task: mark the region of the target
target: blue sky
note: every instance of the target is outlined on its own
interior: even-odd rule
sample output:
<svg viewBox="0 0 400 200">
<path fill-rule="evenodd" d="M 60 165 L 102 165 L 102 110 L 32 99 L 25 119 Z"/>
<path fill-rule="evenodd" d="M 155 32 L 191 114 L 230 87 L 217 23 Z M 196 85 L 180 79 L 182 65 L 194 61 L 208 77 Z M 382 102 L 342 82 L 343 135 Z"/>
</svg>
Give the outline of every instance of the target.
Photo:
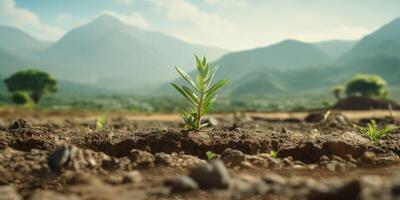
<svg viewBox="0 0 400 200">
<path fill-rule="evenodd" d="M 400 0 L 263 0 L 0 0 L 0 24 L 15 26 L 41 39 L 56 40 L 71 29 L 89 22 L 100 15 L 106 13 L 114 16 L 127 23 L 144 29 L 166 33 L 187 41 L 200 44 L 220 47 L 232 50 L 246 49 L 275 43 L 288 38 L 306 41 L 315 41 L 337 39 L 358 39 L 397 17 L 400 17 Z"/>
</svg>

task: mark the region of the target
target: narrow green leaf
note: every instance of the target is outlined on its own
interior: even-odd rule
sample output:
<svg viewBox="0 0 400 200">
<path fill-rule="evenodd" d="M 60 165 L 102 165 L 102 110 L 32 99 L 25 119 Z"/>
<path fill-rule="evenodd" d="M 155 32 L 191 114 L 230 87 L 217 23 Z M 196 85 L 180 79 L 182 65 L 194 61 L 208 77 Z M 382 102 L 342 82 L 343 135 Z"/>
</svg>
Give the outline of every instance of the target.
<svg viewBox="0 0 400 200">
<path fill-rule="evenodd" d="M 197 105 L 196 100 L 195 102 L 187 92 L 186 94 L 186 92 L 182 87 L 177 85 L 173 83 L 170 84 L 183 96 L 188 100 L 190 100 L 188 101 L 194 105 Z"/>
<path fill-rule="evenodd" d="M 191 85 L 194 89 L 198 90 L 198 88 L 196 88 L 196 86 L 192 78 L 184 71 L 178 67 L 175 67 L 176 71 Z"/>
<path fill-rule="evenodd" d="M 215 75 L 219 68 L 219 65 L 215 65 L 215 66 L 212 71 L 212 73 L 208 76 L 206 80 L 207 84 L 207 88 L 209 88 Z"/>
<path fill-rule="evenodd" d="M 218 82 L 211 87 L 211 88 L 206 91 L 206 93 L 210 93 L 208 92 L 214 93 L 218 92 L 229 80 L 228 79 L 224 79 L 219 81 Z"/>
<path fill-rule="evenodd" d="M 202 65 L 205 66 L 206 66 L 207 63 L 206 58 L 204 55 L 203 58 Z"/>
<path fill-rule="evenodd" d="M 198 103 L 198 98 L 196 94 L 189 88 L 185 86 L 182 86 L 183 90 L 185 90 L 185 91 L 190 97 L 195 103 L 196 101 L 196 106 Z"/>
</svg>

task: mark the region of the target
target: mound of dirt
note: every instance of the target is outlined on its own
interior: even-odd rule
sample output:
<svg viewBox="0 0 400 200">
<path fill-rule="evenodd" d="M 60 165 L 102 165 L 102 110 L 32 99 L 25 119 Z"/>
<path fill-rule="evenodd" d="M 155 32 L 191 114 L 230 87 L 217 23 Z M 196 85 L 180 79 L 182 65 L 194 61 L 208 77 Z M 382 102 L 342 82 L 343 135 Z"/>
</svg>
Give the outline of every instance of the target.
<svg viewBox="0 0 400 200">
<path fill-rule="evenodd" d="M 387 109 L 391 105 L 393 110 L 398 110 L 400 109 L 400 105 L 398 105 L 395 101 L 391 100 L 383 99 L 374 99 L 362 97 L 350 97 L 339 100 L 332 108 L 334 109 L 343 110 L 362 110 L 383 109 Z"/>
</svg>

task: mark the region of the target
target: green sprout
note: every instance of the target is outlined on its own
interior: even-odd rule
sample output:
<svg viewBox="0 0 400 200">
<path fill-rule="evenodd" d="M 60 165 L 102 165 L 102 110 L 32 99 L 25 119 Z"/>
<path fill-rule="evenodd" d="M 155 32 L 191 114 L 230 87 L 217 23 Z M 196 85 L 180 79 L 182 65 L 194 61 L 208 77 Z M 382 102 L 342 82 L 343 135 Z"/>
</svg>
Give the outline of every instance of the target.
<svg viewBox="0 0 400 200">
<path fill-rule="evenodd" d="M 217 155 L 216 153 L 215 155 L 215 153 L 211 151 L 207 151 L 206 154 L 208 160 L 211 160 L 216 159 Z"/>
<path fill-rule="evenodd" d="M 270 156 L 273 158 L 277 158 L 278 152 L 273 150 L 270 151 Z"/>
<path fill-rule="evenodd" d="M 208 125 L 206 124 L 201 124 L 201 120 L 204 115 L 208 112 L 211 106 L 215 103 L 217 94 L 220 90 L 228 81 L 228 79 L 224 79 L 219 81 L 213 85 L 212 84 L 213 79 L 219 67 L 218 65 L 211 68 L 207 61 L 205 57 L 201 60 L 195 55 L 197 63 L 197 72 L 196 81 L 193 80 L 188 74 L 178 67 L 175 67 L 176 70 L 191 87 L 183 86 L 185 85 L 180 86 L 174 83 L 171 83 L 174 88 L 184 97 L 187 99 L 191 106 L 191 107 L 182 111 L 182 117 L 186 124 L 186 127 L 194 130 L 198 130 Z"/>
<path fill-rule="evenodd" d="M 368 123 L 367 127 L 362 127 L 355 124 L 353 124 L 354 127 L 358 129 L 361 133 L 366 135 L 373 141 L 377 141 L 383 137 L 387 134 L 389 134 L 395 130 L 399 128 L 400 127 L 392 126 L 388 126 L 380 130 L 379 129 L 377 124 L 375 120 L 371 120 L 370 123 Z"/>
<path fill-rule="evenodd" d="M 104 115 L 99 117 L 98 117 L 96 121 L 96 123 L 95 130 L 98 131 L 103 131 L 105 129 L 106 121 L 106 116 Z"/>
</svg>

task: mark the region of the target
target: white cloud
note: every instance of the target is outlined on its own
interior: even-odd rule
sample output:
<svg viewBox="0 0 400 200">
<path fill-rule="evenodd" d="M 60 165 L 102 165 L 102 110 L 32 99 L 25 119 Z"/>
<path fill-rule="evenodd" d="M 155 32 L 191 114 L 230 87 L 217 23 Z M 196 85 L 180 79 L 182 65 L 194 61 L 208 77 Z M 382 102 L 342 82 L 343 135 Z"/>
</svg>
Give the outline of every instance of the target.
<svg viewBox="0 0 400 200">
<path fill-rule="evenodd" d="M 131 15 L 124 15 L 111 11 L 103 11 L 102 14 L 107 14 L 115 17 L 125 23 L 142 29 L 149 29 L 150 26 L 146 19 L 141 15 L 140 14 L 135 12 L 130 14 Z"/>
<path fill-rule="evenodd" d="M 54 40 L 60 38 L 64 33 L 64 31 L 58 28 L 49 26 L 44 24 L 36 14 L 26 9 L 18 8 L 13 0 L 0 0 L 0 21 L 4 24 L 11 26 L 17 27 L 32 34 L 37 37 L 41 39 L 50 39 Z"/>
<path fill-rule="evenodd" d="M 59 14 L 56 18 L 57 21 L 59 25 L 67 30 L 71 30 L 69 29 L 75 28 L 84 24 L 87 23 L 87 20 L 84 20 L 78 19 L 73 16 L 66 14 Z"/>
<path fill-rule="evenodd" d="M 128 5 L 132 4 L 133 0 L 116 0 L 117 2 L 123 4 Z"/>
<path fill-rule="evenodd" d="M 222 4 L 223 5 L 227 5 L 242 6 L 246 4 L 246 2 L 242 0 L 204 0 L 207 4 L 214 5 Z"/>
<path fill-rule="evenodd" d="M 152 3 L 160 10 L 165 13 L 166 17 L 170 20 L 174 21 L 176 24 L 180 23 L 178 30 L 166 30 L 168 33 L 185 40 L 201 44 L 220 44 L 220 42 L 224 40 L 223 38 L 231 33 L 236 31 L 232 23 L 229 21 L 216 14 L 209 13 L 201 10 L 193 4 L 187 1 L 183 0 L 151 0 Z"/>
</svg>

